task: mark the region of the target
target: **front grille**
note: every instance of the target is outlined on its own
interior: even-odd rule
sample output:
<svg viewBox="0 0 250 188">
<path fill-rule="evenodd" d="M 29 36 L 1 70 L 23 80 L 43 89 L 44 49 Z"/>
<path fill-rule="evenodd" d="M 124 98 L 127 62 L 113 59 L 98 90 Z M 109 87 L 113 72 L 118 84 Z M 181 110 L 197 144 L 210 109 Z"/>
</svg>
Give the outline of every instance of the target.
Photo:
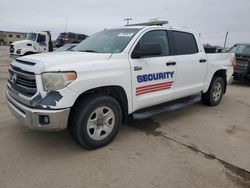
<svg viewBox="0 0 250 188">
<path fill-rule="evenodd" d="M 14 45 L 10 45 L 10 53 L 14 53 Z"/>
<path fill-rule="evenodd" d="M 36 81 L 35 76 L 35 74 L 31 72 L 25 71 L 17 67 L 13 66 L 11 66 L 11 68 L 9 70 L 9 77 L 8 82 L 13 90 L 26 96 L 30 97 L 34 95 L 37 91 Z"/>
<path fill-rule="evenodd" d="M 236 67 L 235 71 L 238 73 L 246 73 L 248 70 L 248 64 L 249 64 L 247 60 L 239 59 L 237 59 L 236 63 Z"/>
</svg>

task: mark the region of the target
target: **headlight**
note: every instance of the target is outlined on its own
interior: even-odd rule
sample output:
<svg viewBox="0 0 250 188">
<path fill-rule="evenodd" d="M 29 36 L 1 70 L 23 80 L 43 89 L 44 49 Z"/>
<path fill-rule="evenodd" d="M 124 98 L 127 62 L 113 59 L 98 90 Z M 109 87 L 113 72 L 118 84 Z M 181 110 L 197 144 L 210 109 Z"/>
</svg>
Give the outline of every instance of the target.
<svg viewBox="0 0 250 188">
<path fill-rule="evenodd" d="M 71 83 L 75 80 L 76 80 L 77 76 L 75 72 L 52 72 L 50 73 L 44 73 L 42 74 L 42 78 L 43 86 L 45 91 L 58 90 L 62 89 Z"/>
<path fill-rule="evenodd" d="M 16 53 L 19 54 L 21 54 L 21 49 L 17 49 Z"/>
</svg>

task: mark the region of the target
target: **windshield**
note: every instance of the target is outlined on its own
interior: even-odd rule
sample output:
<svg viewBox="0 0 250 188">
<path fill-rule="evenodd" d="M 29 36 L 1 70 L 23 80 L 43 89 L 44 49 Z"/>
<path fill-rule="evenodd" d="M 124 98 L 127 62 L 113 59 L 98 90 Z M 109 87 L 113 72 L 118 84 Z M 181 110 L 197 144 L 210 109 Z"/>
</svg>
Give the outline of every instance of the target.
<svg viewBox="0 0 250 188">
<path fill-rule="evenodd" d="M 100 53 L 118 53 L 122 52 L 130 41 L 139 30 L 140 29 L 136 29 L 127 28 L 123 29 L 117 29 L 105 30 L 94 34 L 80 43 L 80 44 L 71 50 L 75 51 L 89 52 Z"/>
<path fill-rule="evenodd" d="M 236 45 L 232 47 L 228 52 L 233 53 L 239 54 L 250 55 L 250 45 Z"/>
<path fill-rule="evenodd" d="M 26 37 L 26 41 L 27 40 L 35 41 L 37 36 L 37 34 L 35 33 L 28 33 Z"/>
</svg>

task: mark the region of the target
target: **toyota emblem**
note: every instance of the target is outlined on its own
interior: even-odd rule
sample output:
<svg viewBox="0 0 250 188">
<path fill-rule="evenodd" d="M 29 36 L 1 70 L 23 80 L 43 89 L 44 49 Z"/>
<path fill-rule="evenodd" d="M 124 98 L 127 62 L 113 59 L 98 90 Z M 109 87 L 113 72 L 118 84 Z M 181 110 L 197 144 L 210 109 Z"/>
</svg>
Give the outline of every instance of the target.
<svg viewBox="0 0 250 188">
<path fill-rule="evenodd" d="M 14 72 L 14 74 L 10 76 L 10 81 L 14 84 L 16 84 L 17 78 L 17 76 Z"/>
</svg>

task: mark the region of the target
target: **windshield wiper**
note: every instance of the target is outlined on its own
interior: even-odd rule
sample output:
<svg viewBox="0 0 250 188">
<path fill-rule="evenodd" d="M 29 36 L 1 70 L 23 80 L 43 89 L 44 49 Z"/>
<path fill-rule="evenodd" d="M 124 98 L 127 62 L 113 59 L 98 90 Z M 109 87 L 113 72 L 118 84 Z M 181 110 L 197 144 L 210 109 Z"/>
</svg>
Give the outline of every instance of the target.
<svg viewBox="0 0 250 188">
<path fill-rule="evenodd" d="M 79 52 L 88 52 L 95 53 L 99 53 L 99 52 L 92 50 L 79 50 Z"/>
</svg>

